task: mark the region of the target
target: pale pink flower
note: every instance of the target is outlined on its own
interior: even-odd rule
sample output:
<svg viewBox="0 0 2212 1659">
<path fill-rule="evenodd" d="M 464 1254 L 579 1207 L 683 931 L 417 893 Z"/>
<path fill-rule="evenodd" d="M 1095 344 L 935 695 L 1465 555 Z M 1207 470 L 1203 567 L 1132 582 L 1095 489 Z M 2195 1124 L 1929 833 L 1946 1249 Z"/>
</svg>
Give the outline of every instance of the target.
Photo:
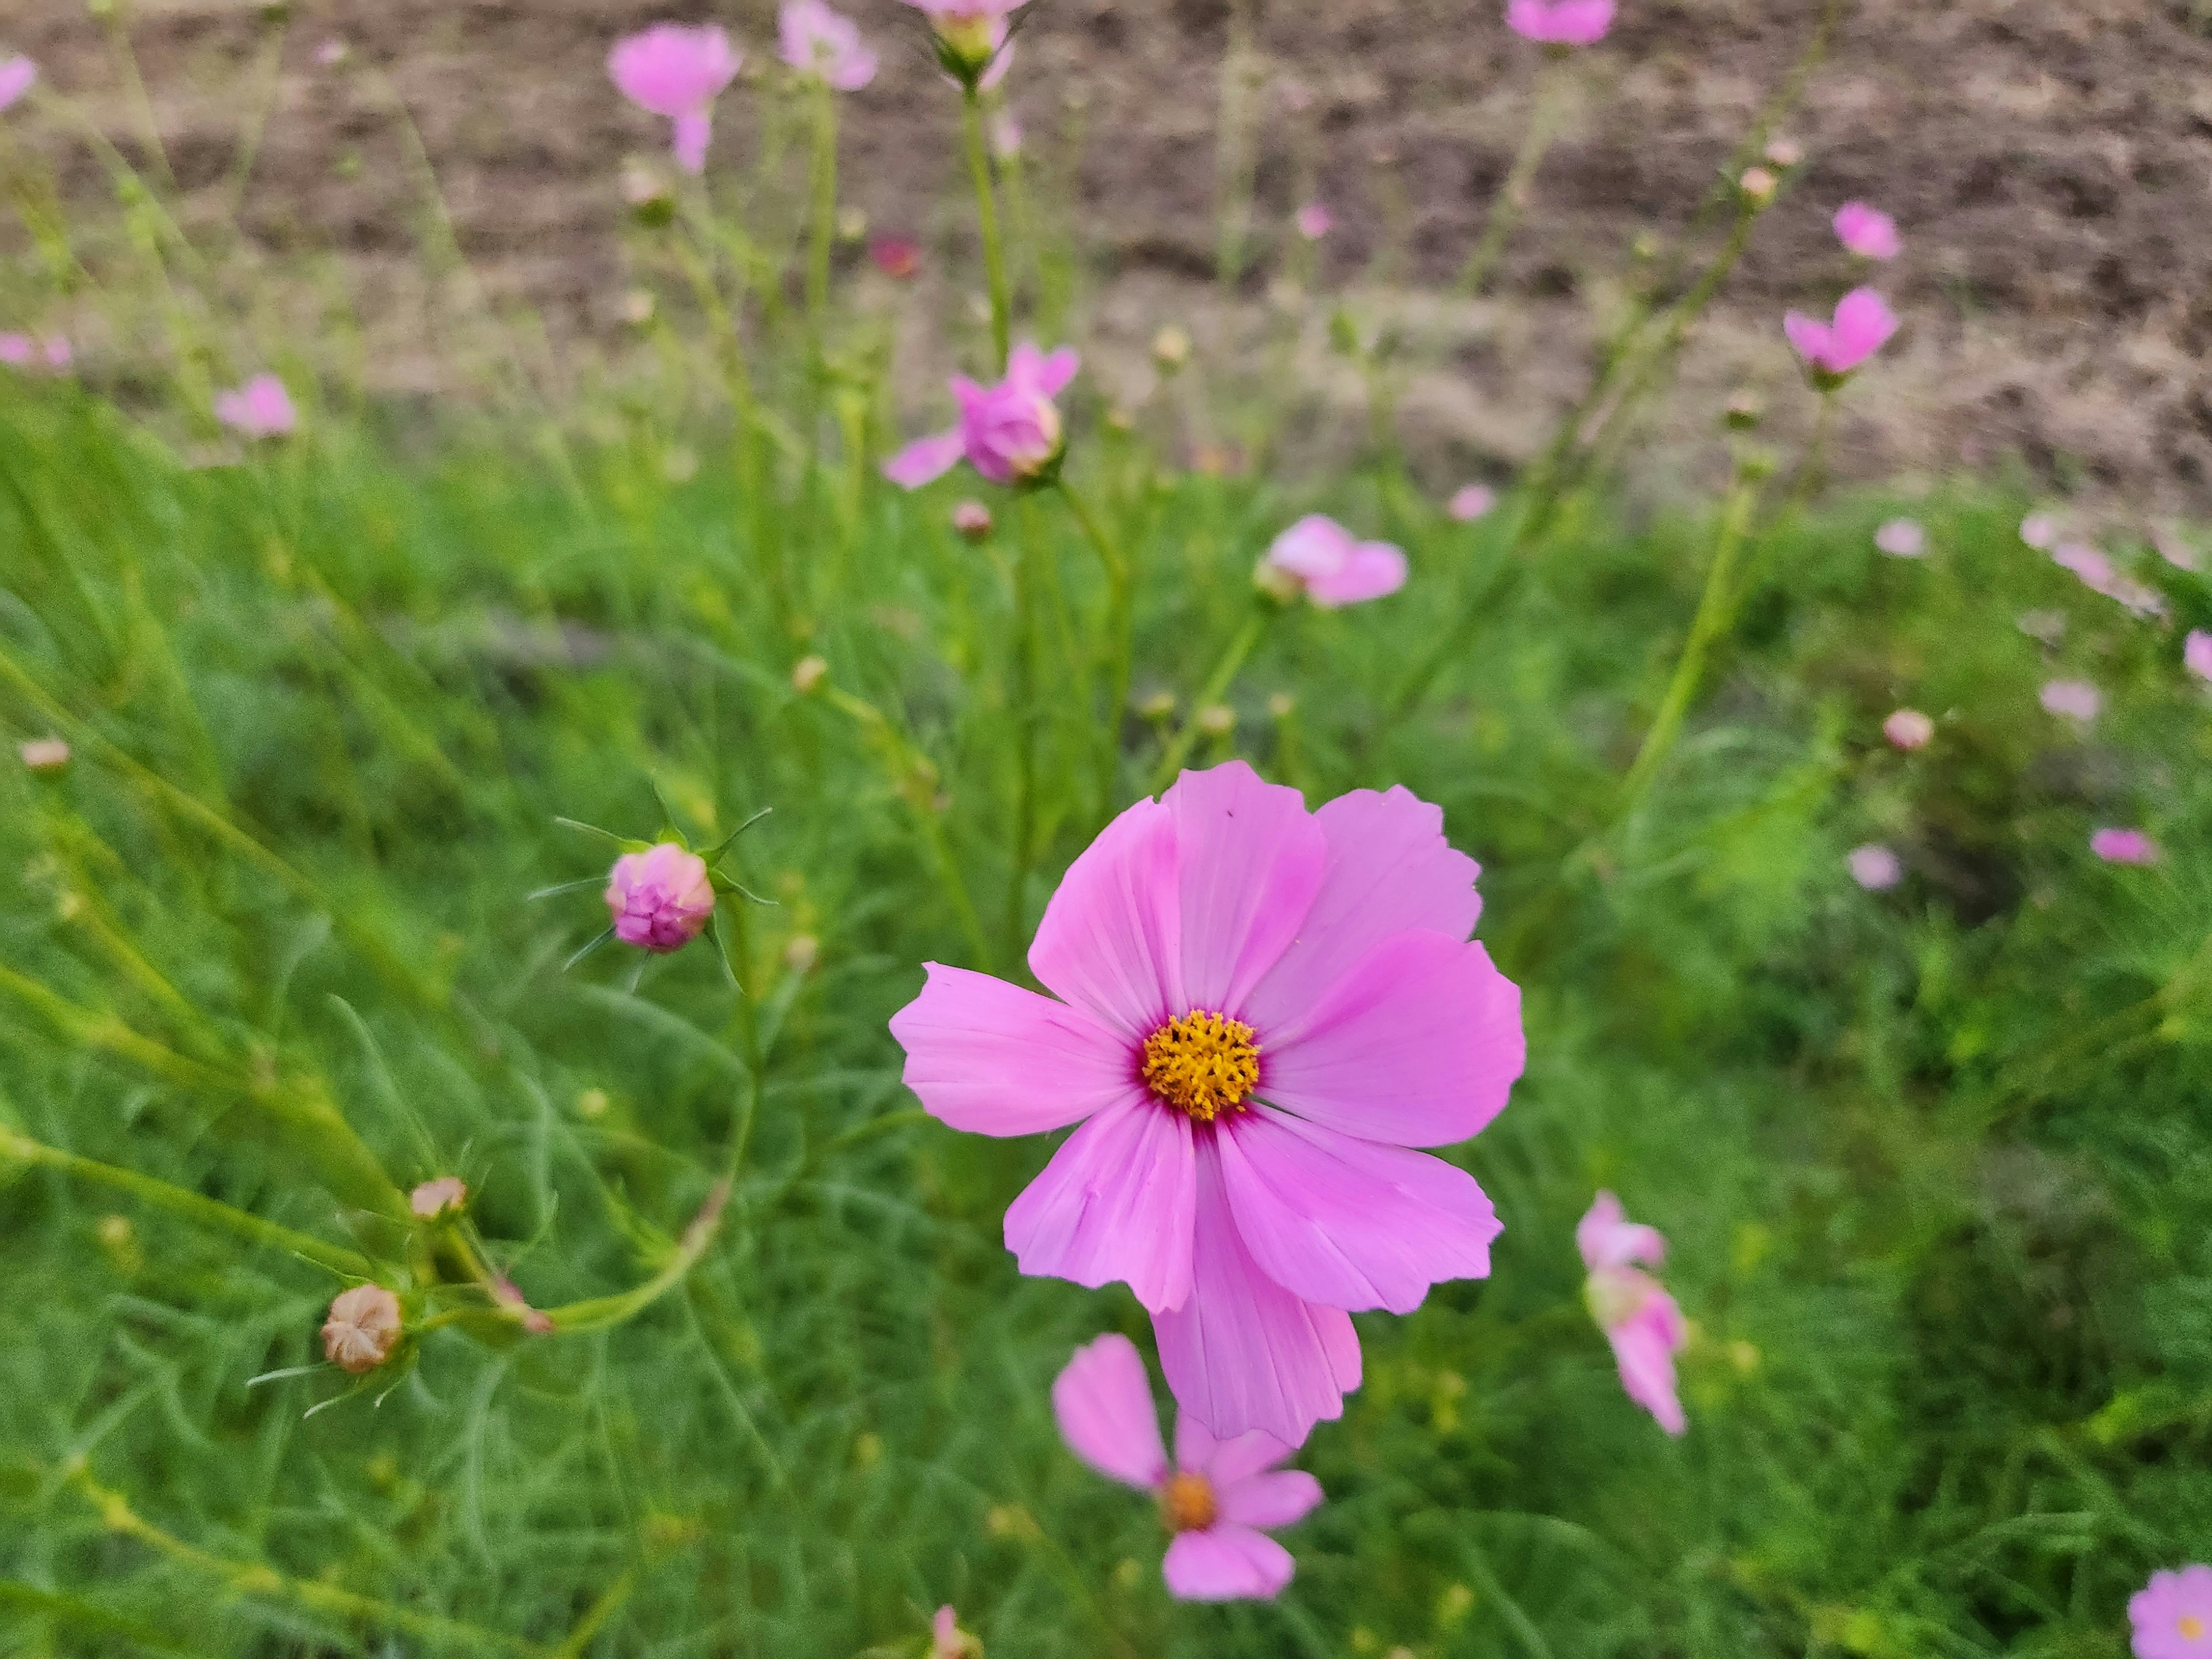
<svg viewBox="0 0 2212 1659">
<path fill-rule="evenodd" d="M 1930 741 L 1935 732 L 1935 722 L 1923 713 L 1911 708 L 1899 708 L 1887 718 L 1883 725 L 1884 736 L 1894 747 L 1907 750 L 1917 750 Z"/>
<path fill-rule="evenodd" d="M 217 421 L 250 440 L 284 435 L 295 429 L 297 413 L 283 382 L 273 374 L 264 372 L 252 376 L 239 387 L 217 395 L 213 407 Z"/>
<path fill-rule="evenodd" d="M 1885 890 L 1897 885 L 1903 877 L 1903 866 L 1897 854 L 1889 848 L 1878 844 L 1866 844 L 1850 850 L 1846 860 L 1851 876 L 1863 888 L 1873 891 Z"/>
<path fill-rule="evenodd" d="M 1886 521 L 1875 532 L 1874 541 L 1878 550 L 1889 556 L 1911 559 L 1923 556 L 1926 548 L 1926 537 L 1923 526 L 1913 519 L 1900 517 Z"/>
<path fill-rule="evenodd" d="M 20 55 L 0 58 L 0 111 L 5 111 L 22 98 L 37 81 L 39 75 L 38 66 L 32 59 Z"/>
<path fill-rule="evenodd" d="M 2201 629 L 2191 631 L 2185 641 L 2184 662 L 2187 669 L 2206 681 L 2212 681 L 2212 634 Z"/>
<path fill-rule="evenodd" d="M 1616 11 L 1614 0 L 1509 0 L 1505 17 L 1508 27 L 1525 38 L 1543 44 L 1559 46 L 1586 46 L 1601 39 L 1610 28 Z"/>
<path fill-rule="evenodd" d="M 2095 856 L 2105 862 L 2136 866 L 2148 865 L 2158 861 L 2162 854 L 2154 840 L 2141 830 L 2108 827 L 2096 830 L 2091 838 L 2091 848 Z"/>
<path fill-rule="evenodd" d="M 1677 1393 L 1674 1356 L 1687 1341 L 1687 1327 L 1675 1302 L 1656 1280 L 1632 1264 L 1639 1261 L 1656 1267 L 1664 1261 L 1665 1239 L 1652 1227 L 1628 1222 L 1619 1200 L 1610 1191 L 1601 1191 L 1577 1228 L 1577 1242 L 1587 1271 L 1585 1302 L 1613 1348 L 1622 1383 L 1631 1400 L 1650 1413 L 1668 1435 L 1680 1435 L 1687 1427 Z"/>
<path fill-rule="evenodd" d="M 645 852 L 625 854 L 614 863 L 605 894 L 616 937 L 623 942 L 656 953 L 672 952 L 690 942 L 704 930 L 715 908 L 715 896 L 708 867 L 702 859 L 674 842 L 660 842 Z"/>
<path fill-rule="evenodd" d="M 2154 1571 L 2144 1588 L 2131 1598 L 2127 1607 L 2132 1627 L 2131 1645 L 2136 1659 L 2212 1659 L 2212 1566 L 2198 1564 L 2174 1571 Z"/>
<path fill-rule="evenodd" d="M 1004 380 L 988 388 L 960 375 L 950 382 L 960 410 L 960 424 L 953 430 L 915 441 L 882 469 L 886 478 L 910 490 L 942 476 L 964 456 L 982 477 L 1002 485 L 1031 481 L 1043 476 L 1057 463 L 1064 448 L 1064 428 L 1053 400 L 1079 371 L 1080 358 L 1072 348 L 1062 347 L 1048 356 L 1026 341 L 1013 348 Z"/>
<path fill-rule="evenodd" d="M 434 1219 L 450 1212 L 458 1212 L 465 1205 L 469 1193 L 465 1182 L 459 1176 L 445 1176 L 421 1182 L 410 1193 L 410 1207 L 412 1213 L 422 1219 Z"/>
<path fill-rule="evenodd" d="M 1489 514 L 1496 504 L 1495 492 L 1487 486 L 1478 483 L 1465 485 L 1454 494 L 1448 505 L 1447 512 L 1453 520 L 1463 523 L 1477 520 Z"/>
<path fill-rule="evenodd" d="M 1833 216 L 1832 226 L 1838 240 L 1851 254 L 1871 260 L 1887 261 L 1896 258 L 1903 247 L 1893 218 L 1862 202 L 1853 201 L 1842 206 Z"/>
<path fill-rule="evenodd" d="M 1816 377 L 1838 381 L 1859 368 L 1896 332 L 1900 325 L 1881 295 L 1869 288 L 1858 288 L 1846 295 L 1838 303 L 1832 323 L 1824 323 L 1794 310 L 1784 315 L 1784 331 L 1791 344 Z"/>
<path fill-rule="evenodd" d="M 2060 529 L 2057 520 L 2051 514 L 2033 512 L 2023 519 L 2019 530 L 2020 538 L 2024 544 L 2039 550 L 2050 550 L 2059 538 Z"/>
<path fill-rule="evenodd" d="M 36 774 L 50 774 L 58 772 L 67 767 L 71 757 L 70 745 L 60 737 L 50 737 L 26 740 L 19 747 L 19 757 L 26 769 Z"/>
<path fill-rule="evenodd" d="M 1294 216 L 1295 226 L 1300 236 L 1309 241 L 1318 241 L 1329 234 L 1334 225 L 1334 213 L 1323 204 L 1315 200 L 1300 206 Z"/>
<path fill-rule="evenodd" d="M 817 76 L 831 88 L 842 91 L 856 91 L 870 83 L 878 70 L 878 56 L 863 43 L 857 24 L 822 0 L 786 0 L 779 13 L 780 56 L 785 64 L 804 74 Z"/>
<path fill-rule="evenodd" d="M 362 1375 L 383 1364 L 402 1334 L 403 1316 L 398 1299 L 391 1291 L 374 1284 L 362 1284 L 342 1292 L 332 1301 L 320 1334 L 327 1359 L 351 1375 Z"/>
<path fill-rule="evenodd" d="M 1317 514 L 1303 518 L 1279 534 L 1261 562 L 1255 578 L 1264 589 L 1286 599 L 1303 595 L 1321 609 L 1335 609 L 1390 594 L 1403 586 L 1407 574 L 1407 557 L 1398 547 L 1382 542 L 1361 542 L 1336 521 Z"/>
<path fill-rule="evenodd" d="M 710 137 L 712 101 L 732 82 L 743 61 L 721 27 L 711 25 L 695 27 L 662 22 L 617 41 L 606 59 L 610 76 L 623 94 L 641 107 L 672 122 L 672 152 L 679 166 L 694 175 L 702 172 Z"/>
<path fill-rule="evenodd" d="M 2093 683 L 2079 680 L 2060 679 L 2051 681 L 2042 688 L 2039 700 L 2042 707 L 2051 714 L 2085 723 L 2094 720 L 2102 707 L 2101 691 Z"/>
<path fill-rule="evenodd" d="M 1274 1598 L 1295 1575 L 1294 1559 L 1265 1532 L 1293 1524 L 1322 1501 L 1322 1488 L 1310 1473 L 1278 1468 L 1296 1449 L 1259 1429 L 1218 1438 L 1187 1410 L 1178 1413 L 1173 1462 L 1163 1445 L 1145 1363 L 1127 1337 L 1110 1333 L 1079 1349 L 1052 1386 L 1054 1413 L 1064 1439 L 1079 1459 L 1108 1478 L 1153 1495 L 1171 1538 L 1161 1566 L 1168 1589 L 1178 1600 L 1210 1601 Z"/>
<path fill-rule="evenodd" d="M 922 993 L 890 1023 L 908 1056 L 903 1078 L 929 1112 L 957 1129 L 1008 1137 L 1081 1125 L 1007 1212 L 1004 1235 L 1022 1270 L 1096 1286 L 1124 1280 L 1152 1316 L 1166 1376 L 1184 1410 L 1223 1437 L 1258 1428 L 1295 1445 L 1359 1382 L 1361 1358 L 1348 1310 L 1412 1311 L 1435 1281 L 1487 1274 L 1495 1212 L 1470 1176 L 1419 1152 L 1471 1137 L 1500 1111 L 1525 1060 L 1519 993 L 1469 937 L 1480 910 L 1474 863 L 1445 842 L 1442 812 L 1404 791 L 1352 793 L 1310 814 L 1297 790 L 1270 785 L 1240 761 L 1182 777 L 1160 801 L 1142 799 L 1118 817 L 1072 866 L 1037 927 L 1028 965 L 1056 1000 L 975 973 L 931 963 Z"/>
</svg>

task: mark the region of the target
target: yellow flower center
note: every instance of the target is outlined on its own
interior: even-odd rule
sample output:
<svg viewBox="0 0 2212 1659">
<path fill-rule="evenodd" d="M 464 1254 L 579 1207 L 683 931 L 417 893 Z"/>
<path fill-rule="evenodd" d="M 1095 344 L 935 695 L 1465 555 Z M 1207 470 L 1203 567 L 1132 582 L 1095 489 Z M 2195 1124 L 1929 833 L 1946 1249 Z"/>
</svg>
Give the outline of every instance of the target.
<svg viewBox="0 0 2212 1659">
<path fill-rule="evenodd" d="M 1202 1530 L 1213 1525 L 1218 1515 L 1218 1504 L 1212 1486 L 1206 1476 L 1191 1471 L 1178 1471 L 1170 1477 L 1160 1491 L 1160 1504 L 1164 1523 L 1173 1532 Z"/>
<path fill-rule="evenodd" d="M 2179 1634 L 2185 1640 L 2193 1641 L 2200 1640 L 2205 1634 L 2207 1627 L 2205 1620 L 2195 1615 L 2182 1615 L 2178 1623 Z"/>
<path fill-rule="evenodd" d="M 1249 1026 L 1218 1012 L 1194 1009 L 1154 1030 L 1144 1042 L 1142 1073 L 1145 1084 L 1156 1097 L 1200 1122 L 1209 1122 L 1225 1111 L 1237 1109 L 1258 1085 L 1260 1050 Z"/>
</svg>

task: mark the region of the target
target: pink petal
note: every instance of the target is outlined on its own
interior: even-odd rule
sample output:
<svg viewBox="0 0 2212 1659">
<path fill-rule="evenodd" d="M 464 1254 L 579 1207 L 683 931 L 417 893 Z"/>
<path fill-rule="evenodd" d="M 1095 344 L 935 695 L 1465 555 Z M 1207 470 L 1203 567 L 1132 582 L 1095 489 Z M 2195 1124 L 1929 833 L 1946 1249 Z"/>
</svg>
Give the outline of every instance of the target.
<svg viewBox="0 0 2212 1659">
<path fill-rule="evenodd" d="M 1686 1330 L 1679 1310 L 1670 1296 L 1655 1287 L 1636 1316 L 1607 1333 L 1623 1386 L 1631 1400 L 1650 1413 L 1669 1435 L 1680 1435 L 1687 1425 L 1678 1396 L 1673 1353 L 1686 1340 Z"/>
<path fill-rule="evenodd" d="M 1325 515 L 1310 514 L 1294 522 L 1277 537 L 1266 556 L 1267 562 L 1310 582 L 1334 575 L 1344 569 L 1357 544 L 1350 532 Z"/>
<path fill-rule="evenodd" d="M 1079 370 L 1080 358 L 1075 348 L 1062 346 L 1044 357 L 1038 369 L 1036 382 L 1038 390 L 1048 398 L 1056 397 L 1072 380 Z"/>
<path fill-rule="evenodd" d="M 1432 1156 L 1334 1133 L 1261 1108 L 1238 1114 L 1217 1133 L 1224 1187 L 1239 1233 L 1255 1261 L 1274 1282 L 1305 1300 L 1352 1311 L 1382 1309 L 1404 1315 L 1419 1307 L 1431 1284 L 1451 1279 L 1488 1276 L 1491 1243 L 1501 1230 L 1493 1208 L 1471 1176 Z"/>
<path fill-rule="evenodd" d="M 1663 1237 L 1653 1227 L 1626 1222 L 1620 1201 L 1610 1191 L 1600 1191 L 1577 1228 L 1577 1243 L 1587 1270 L 1624 1266 L 1639 1261 L 1656 1267 L 1664 1261 L 1666 1246 Z"/>
<path fill-rule="evenodd" d="M 678 165 L 686 172 L 696 175 L 702 173 L 711 137 L 711 115 L 705 108 L 679 113 L 672 118 L 672 154 Z"/>
<path fill-rule="evenodd" d="M 1063 1437 L 1076 1456 L 1109 1478 L 1140 1489 L 1152 1489 L 1166 1476 L 1167 1465 L 1145 1363 L 1127 1337 L 1109 1332 L 1078 1350 L 1054 1382 L 1051 1392 L 1055 1415 Z"/>
<path fill-rule="evenodd" d="M 1179 852 L 1183 991 L 1192 1006 L 1235 1014 L 1248 993 L 1294 939 L 1320 886 L 1327 855 L 1326 838 L 1295 789 L 1265 783 L 1240 760 L 1198 773 L 1184 772 L 1162 800 L 1174 814 Z"/>
<path fill-rule="evenodd" d="M 1344 971 L 1391 934 L 1418 927 L 1462 940 L 1471 934 L 1482 907 L 1474 885 L 1480 866 L 1445 842 L 1443 809 L 1420 800 L 1401 786 L 1384 793 L 1354 791 L 1326 804 L 1314 815 L 1328 844 L 1322 881 L 1297 937 L 1243 1004 L 1241 1016 L 1264 1031 L 1283 1024 L 1310 1008 Z"/>
<path fill-rule="evenodd" d="M 1344 1312 L 1301 1301 L 1268 1278 L 1252 1260 L 1234 1224 L 1223 1189 L 1219 1160 L 1210 1136 L 1197 1139 L 1199 1183 L 1194 1243 L 1192 1294 L 1180 1310 L 1152 1315 L 1162 1368 L 1182 1411 L 1224 1439 L 1258 1428 L 1289 1447 L 1302 1443 L 1314 1422 L 1341 1415 L 1343 1393 L 1359 1386 L 1360 1358 L 1356 1334 Z"/>
<path fill-rule="evenodd" d="M 1324 1493 L 1316 1478 L 1303 1470 L 1289 1470 L 1261 1474 L 1232 1483 L 1215 1483 L 1220 1522 L 1267 1530 L 1288 1526 L 1303 1518 L 1323 1500 Z"/>
<path fill-rule="evenodd" d="M 1178 902 L 1178 848 L 1175 816 L 1166 806 L 1148 799 L 1139 800 L 1117 817 L 1072 865 L 1047 906 L 1029 953 L 1029 964 L 1041 984 L 1138 1042 L 1189 1006 L 1182 990 L 1181 917 Z"/>
<path fill-rule="evenodd" d="M 1829 349 L 1830 339 L 1828 327 L 1816 319 L 1793 310 L 1784 315 L 1784 328 L 1790 343 L 1802 358 L 1808 363 L 1819 366 L 1823 362 Z"/>
<path fill-rule="evenodd" d="M 1295 1449 L 1257 1429 L 1227 1439 L 1218 1438 L 1192 1413 L 1178 1412 L 1174 1437 L 1175 1462 L 1179 1468 L 1201 1473 L 1218 1489 L 1255 1476 L 1290 1458 Z"/>
<path fill-rule="evenodd" d="M 921 439 L 908 445 L 883 467 L 883 475 L 891 482 L 908 489 L 919 489 L 950 471 L 962 458 L 963 452 L 963 435 L 957 429 Z"/>
<path fill-rule="evenodd" d="M 1125 1102 L 1109 1107 L 1083 1124 L 1006 1212 L 1004 1238 L 1024 1275 L 1060 1277 L 1094 1289 L 1116 1280 L 1126 1282 L 1149 1311 L 1180 1307 L 1190 1293 L 1195 1182 L 1191 1120 L 1133 1085 Z"/>
<path fill-rule="evenodd" d="M 1881 294 L 1872 289 L 1860 288 L 1844 295 L 1837 306 L 1832 332 L 1832 355 L 1839 360 L 1835 365 L 1840 369 L 1856 366 L 1881 348 L 1897 331 L 1900 324 Z"/>
<path fill-rule="evenodd" d="M 1171 1595 L 1182 1601 L 1215 1601 L 1243 1599 L 1273 1599 L 1293 1577 L 1296 1565 L 1288 1552 L 1274 1540 L 1247 1528 L 1218 1523 L 1210 1529 L 1182 1532 L 1171 1541 L 1163 1562 L 1163 1577 Z"/>
<path fill-rule="evenodd" d="M 903 1079 L 933 1115 L 957 1129 L 1001 1137 L 1040 1133 L 1065 1127 L 1128 1098 L 1136 1089 L 1127 1044 L 1077 1010 L 985 975 L 930 963 L 923 991 L 890 1022 L 890 1031 L 907 1053 Z"/>
<path fill-rule="evenodd" d="M 1404 552 L 1391 544 L 1376 542 L 1358 544 L 1352 551 L 1340 571 L 1310 580 L 1307 592 L 1312 603 L 1323 609 L 1340 608 L 1390 594 L 1404 586 L 1408 567 Z"/>
<path fill-rule="evenodd" d="M 1386 939 L 1361 959 L 1286 1030 L 1263 1033 L 1261 1094 L 1274 1105 L 1348 1135 L 1406 1146 L 1443 1146 L 1473 1136 L 1502 1109 L 1526 1061 L 1518 988 L 1497 971 L 1481 945 L 1412 929 Z"/>
</svg>

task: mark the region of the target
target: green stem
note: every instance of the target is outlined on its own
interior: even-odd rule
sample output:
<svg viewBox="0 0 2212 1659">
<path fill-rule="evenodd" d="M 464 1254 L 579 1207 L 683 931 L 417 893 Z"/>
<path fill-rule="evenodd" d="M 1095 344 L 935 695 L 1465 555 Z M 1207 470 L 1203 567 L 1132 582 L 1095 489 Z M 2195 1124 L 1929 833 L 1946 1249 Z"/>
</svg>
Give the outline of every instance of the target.
<svg viewBox="0 0 2212 1659">
<path fill-rule="evenodd" d="M 972 83 L 963 89 L 963 131 L 969 169 L 977 205 L 978 224 L 991 306 L 995 374 L 1005 375 L 1011 344 L 1011 301 L 986 135 L 981 94 Z"/>
<path fill-rule="evenodd" d="M 1192 705 L 1191 712 L 1162 757 L 1153 777 L 1152 793 L 1157 793 L 1171 785 L 1199 736 L 1199 719 L 1205 710 L 1218 702 L 1261 636 L 1271 613 L 1271 608 L 1255 607 L 1232 638 Z"/>
<path fill-rule="evenodd" d="M 706 1200 L 659 1269 L 652 1277 L 627 1291 L 544 1310 L 556 1331 L 568 1334 L 602 1329 L 626 1322 L 680 1284 L 705 1253 L 717 1234 L 734 1184 L 734 1170 L 742 1158 L 753 1115 L 750 1097 L 757 1091 L 757 1078 L 749 1080 L 747 1104 L 741 1115 L 726 1172 L 717 1179 Z"/>
<path fill-rule="evenodd" d="M 1106 653 L 1108 665 L 1106 720 L 1100 737 L 1097 781 L 1100 822 L 1113 812 L 1122 727 L 1126 718 L 1133 671 L 1135 568 L 1132 560 L 1109 538 L 1089 506 L 1062 478 L 1056 482 L 1060 495 L 1078 525 L 1097 553 L 1108 580 L 1108 598 Z"/>
<path fill-rule="evenodd" d="M 1024 954 L 1027 884 L 1034 862 L 1040 715 L 1036 658 L 1040 629 L 1036 522 L 1034 514 L 1024 514 L 1021 532 L 1017 536 L 1012 569 L 1016 616 L 1009 706 L 1016 727 L 1016 794 L 1009 851 L 1012 861 L 1004 922 L 1006 960 L 1018 963 Z"/>
<path fill-rule="evenodd" d="M 1481 236 L 1457 278 L 1456 290 L 1466 297 L 1480 296 L 1490 281 L 1511 233 L 1526 208 L 1535 173 L 1557 136 L 1572 72 L 1565 59 L 1555 58 L 1546 64 L 1540 76 L 1528 129 L 1505 179 L 1491 204 Z"/>
<path fill-rule="evenodd" d="M 826 338 L 826 317 L 837 199 L 838 134 L 835 94 L 825 81 L 815 77 L 811 90 L 815 101 L 811 175 L 812 222 L 806 293 L 809 335 L 818 369 Z"/>
</svg>

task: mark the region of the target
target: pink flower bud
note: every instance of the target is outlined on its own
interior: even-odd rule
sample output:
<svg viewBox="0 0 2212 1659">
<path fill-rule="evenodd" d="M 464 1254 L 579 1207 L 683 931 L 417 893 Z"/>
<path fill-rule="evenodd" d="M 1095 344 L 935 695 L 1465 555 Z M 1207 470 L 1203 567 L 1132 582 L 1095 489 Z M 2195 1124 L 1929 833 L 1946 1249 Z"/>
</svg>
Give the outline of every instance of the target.
<svg viewBox="0 0 2212 1659">
<path fill-rule="evenodd" d="M 1860 201 L 1844 204 L 1836 213 L 1832 224 L 1841 244 L 1855 256 L 1872 260 L 1885 261 L 1896 258 L 1903 247 L 1893 219 Z"/>
<path fill-rule="evenodd" d="M 410 1195 L 410 1206 L 413 1215 L 426 1219 L 435 1219 L 447 1213 L 459 1212 L 465 1204 L 468 1190 L 465 1182 L 457 1176 L 446 1176 L 422 1182 L 413 1188 Z"/>
<path fill-rule="evenodd" d="M 1486 515 L 1495 507 L 1495 493 L 1489 487 L 1480 484 L 1468 484 L 1462 488 L 1450 498 L 1447 510 L 1449 516 L 1457 522 L 1472 522 Z"/>
<path fill-rule="evenodd" d="M 66 768 L 71 759 L 71 750 L 67 742 L 57 736 L 26 741 L 19 746 L 19 755 L 23 765 L 33 773 L 44 775 L 56 773 Z"/>
<path fill-rule="evenodd" d="M 1847 864 L 1853 878 L 1865 890 L 1878 891 L 1893 888 L 1901 880 L 1903 873 L 1901 861 L 1891 848 L 1877 844 L 1866 844 L 1853 849 L 1847 856 Z"/>
<path fill-rule="evenodd" d="M 956 532 L 971 544 L 981 543 L 991 535 L 994 521 L 990 510 L 982 503 L 973 499 L 962 501 L 951 510 L 951 521 Z"/>
<path fill-rule="evenodd" d="M 240 386 L 217 396 L 213 409 L 218 422 L 248 439 L 261 439 L 289 434 L 296 427 L 296 411 L 283 382 L 274 374 L 264 372 L 252 376 Z"/>
<path fill-rule="evenodd" d="M 2157 862 L 2161 855 L 2159 846 L 2148 835 L 2140 830 L 2106 827 L 2095 830 L 2091 838 L 2091 848 L 2095 856 L 2106 862 L 2134 866 L 2145 866 Z"/>
<path fill-rule="evenodd" d="M 1934 721 L 1923 712 L 1909 708 L 1900 708 L 1887 717 L 1883 725 L 1884 734 L 1891 744 L 1900 750 L 1911 750 L 1923 746 L 1932 738 L 1935 730 Z"/>
<path fill-rule="evenodd" d="M 615 936 L 624 943 L 657 953 L 673 952 L 699 936 L 714 911 L 715 898 L 705 861 L 674 842 L 661 842 L 645 852 L 624 854 L 615 862 L 605 896 L 612 916 Z"/>
<path fill-rule="evenodd" d="M 2049 514 L 2035 513 L 2024 517 L 2019 530 L 2020 538 L 2024 544 L 2039 550 L 2050 550 L 2058 538 L 2059 528 L 2056 519 Z"/>
<path fill-rule="evenodd" d="M 1925 553 L 1926 539 L 1923 526 L 1912 519 L 1899 518 L 1887 521 L 1877 529 L 1874 539 L 1878 550 L 1890 556 L 1902 558 L 1918 558 Z"/>
<path fill-rule="evenodd" d="M 1330 210 L 1324 204 L 1316 201 L 1308 203 L 1299 208 L 1295 216 L 1295 224 L 1299 235 L 1309 241 L 1317 241 L 1327 236 L 1334 228 L 1334 221 Z"/>
<path fill-rule="evenodd" d="M 38 79 L 39 72 L 36 64 L 27 57 L 14 56 L 0 60 L 0 111 L 5 111 L 27 94 Z"/>
<path fill-rule="evenodd" d="M 391 1291 L 374 1284 L 362 1284 L 342 1292 L 332 1301 L 320 1333 L 327 1359 L 351 1375 L 363 1375 L 386 1362 L 402 1334 L 403 1318 L 399 1301 Z"/>
<path fill-rule="evenodd" d="M 919 271 L 921 257 L 921 246 L 910 238 L 897 236 L 883 236 L 870 243 L 869 252 L 871 259 L 885 275 L 901 282 L 910 279 Z"/>
</svg>

